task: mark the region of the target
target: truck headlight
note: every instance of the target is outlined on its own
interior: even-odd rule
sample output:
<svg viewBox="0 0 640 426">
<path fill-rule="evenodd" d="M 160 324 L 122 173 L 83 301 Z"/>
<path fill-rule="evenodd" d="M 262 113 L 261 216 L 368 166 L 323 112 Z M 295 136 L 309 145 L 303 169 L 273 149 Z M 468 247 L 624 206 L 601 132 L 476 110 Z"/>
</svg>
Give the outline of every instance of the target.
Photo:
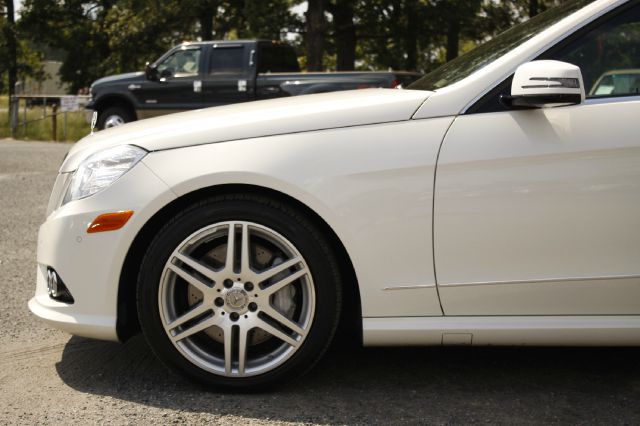
<svg viewBox="0 0 640 426">
<path fill-rule="evenodd" d="M 130 145 L 121 145 L 100 151 L 90 156 L 82 162 L 74 173 L 62 203 L 63 205 L 68 202 L 88 197 L 108 187 L 125 173 L 136 165 L 147 153 L 144 149 Z"/>
</svg>

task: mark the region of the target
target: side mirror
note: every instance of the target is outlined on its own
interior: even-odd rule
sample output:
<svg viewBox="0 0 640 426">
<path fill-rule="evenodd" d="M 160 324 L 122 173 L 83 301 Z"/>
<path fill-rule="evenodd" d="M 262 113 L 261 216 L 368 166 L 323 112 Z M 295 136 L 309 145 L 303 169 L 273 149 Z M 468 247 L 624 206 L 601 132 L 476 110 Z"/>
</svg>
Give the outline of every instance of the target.
<svg viewBox="0 0 640 426">
<path fill-rule="evenodd" d="M 552 60 L 539 60 L 523 64 L 516 69 L 512 83 L 510 96 L 502 96 L 500 100 L 504 105 L 510 108 L 540 108 L 572 105 L 581 103 L 585 98 L 585 94 L 582 75 L 579 67 L 568 63 Z"/>
<path fill-rule="evenodd" d="M 157 81 L 158 79 L 158 73 L 156 68 L 148 62 L 147 62 L 145 66 L 145 75 L 148 80 L 153 81 Z"/>
</svg>

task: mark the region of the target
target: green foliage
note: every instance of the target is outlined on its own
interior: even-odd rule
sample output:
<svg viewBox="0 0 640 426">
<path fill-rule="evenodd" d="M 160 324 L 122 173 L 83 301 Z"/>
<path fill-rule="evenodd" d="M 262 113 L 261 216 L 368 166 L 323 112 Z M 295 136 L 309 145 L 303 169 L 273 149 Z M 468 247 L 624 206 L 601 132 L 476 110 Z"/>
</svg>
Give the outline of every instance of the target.
<svg viewBox="0 0 640 426">
<path fill-rule="evenodd" d="M 39 78 L 43 77 L 42 60 L 43 56 L 42 52 L 34 49 L 25 36 L 24 31 L 18 28 L 16 34 L 18 40 L 17 47 L 17 75 L 19 79 L 23 79 L 27 77 Z M 8 38 L 4 36 L 0 38 L 0 93 L 5 93 L 7 86 L 7 73 L 10 62 L 8 47 Z M 6 11 L 5 7 L 0 7 L 0 34 L 5 34 L 10 30 L 7 26 Z"/>
<path fill-rule="evenodd" d="M 259 38 L 275 40 L 282 40 L 287 33 L 299 30 L 303 25 L 300 19 L 289 11 L 290 2 L 286 0 L 245 0 L 242 12 L 246 24 L 246 28 L 243 32 L 243 37 Z"/>
<path fill-rule="evenodd" d="M 300 54 L 304 53 L 304 16 L 292 12 L 291 7 L 302 4 L 302 0 L 24 0 L 18 27 L 21 40 L 23 74 L 37 74 L 39 58 L 28 46 L 44 46 L 50 51 L 62 53 L 61 79 L 70 84 L 72 91 L 88 86 L 96 79 L 109 74 L 141 70 L 145 62 L 154 60 L 171 46 L 186 40 L 202 39 L 247 38 L 286 39 L 298 47 Z M 428 71 L 450 58 L 526 18 L 532 9 L 541 11 L 561 0 L 517 0 L 510 2 L 491 0 L 325 0 L 326 30 L 324 34 L 325 65 L 331 70 L 341 63 L 354 62 L 357 69 L 404 69 Z M 3 46 L 0 40 L 0 68 L 3 61 Z M 345 26 L 356 31 L 344 33 Z"/>
<path fill-rule="evenodd" d="M 86 86 L 97 75 L 101 74 L 108 69 L 103 64 L 104 58 L 108 57 L 110 53 L 104 31 L 100 31 L 106 12 L 110 6 L 109 2 L 92 3 L 79 0 L 70 0 L 55 2 L 47 0 L 25 0 L 24 9 L 18 26 L 34 38 L 60 50 L 64 51 L 65 55 L 60 72 L 63 81 L 69 82 L 74 90 Z"/>
<path fill-rule="evenodd" d="M 104 59 L 103 67 L 110 69 L 117 73 L 132 71 L 141 69 L 146 61 L 153 61 L 171 45 L 184 40 L 193 38 L 190 28 L 180 7 L 179 2 L 169 1 L 139 1 L 127 0 L 119 2 L 107 11 L 101 28 L 104 32 L 111 55 Z"/>
<path fill-rule="evenodd" d="M 25 0 L 20 26 L 27 33 L 50 48 L 66 52 L 60 72 L 62 80 L 69 83 L 74 91 L 90 85 L 92 81 L 105 75 L 140 70 L 146 61 L 152 61 L 173 45 L 186 40 L 234 37 L 281 39 L 289 28 L 296 29 L 301 23 L 289 10 L 290 4 L 289 0 L 194 0 L 190 1 L 170 0 Z"/>
</svg>

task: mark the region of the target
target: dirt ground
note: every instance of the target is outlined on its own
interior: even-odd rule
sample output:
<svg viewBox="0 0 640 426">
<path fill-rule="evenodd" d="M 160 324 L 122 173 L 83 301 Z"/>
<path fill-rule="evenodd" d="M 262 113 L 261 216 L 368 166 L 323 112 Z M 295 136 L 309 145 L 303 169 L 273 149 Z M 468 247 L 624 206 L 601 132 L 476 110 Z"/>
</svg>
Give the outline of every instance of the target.
<svg viewBox="0 0 640 426">
<path fill-rule="evenodd" d="M 251 395 L 220 393 L 202 389 L 167 371 L 155 358 L 141 336 L 122 344 L 73 337 L 47 327 L 28 312 L 27 303 L 35 289 L 35 256 L 37 229 L 43 220 L 47 200 L 57 169 L 70 145 L 34 142 L 0 141 L 0 294 L 4 295 L 0 308 L 0 319 L 4 325 L 0 332 L 0 424 L 270 424 L 466 424 L 470 423 L 525 424 L 640 424 L 640 348 L 350 348 L 334 345 L 322 362 L 307 376 L 277 391 Z"/>
</svg>

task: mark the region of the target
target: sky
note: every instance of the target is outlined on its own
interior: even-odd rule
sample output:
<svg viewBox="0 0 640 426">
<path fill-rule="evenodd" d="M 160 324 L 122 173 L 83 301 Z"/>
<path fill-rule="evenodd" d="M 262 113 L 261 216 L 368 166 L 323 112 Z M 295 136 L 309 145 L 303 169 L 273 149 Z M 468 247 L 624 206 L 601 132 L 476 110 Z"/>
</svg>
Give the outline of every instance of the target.
<svg viewBox="0 0 640 426">
<path fill-rule="evenodd" d="M 19 10 L 22 8 L 23 0 L 14 0 L 14 18 L 17 19 L 18 19 L 19 16 L 18 15 Z"/>
</svg>

